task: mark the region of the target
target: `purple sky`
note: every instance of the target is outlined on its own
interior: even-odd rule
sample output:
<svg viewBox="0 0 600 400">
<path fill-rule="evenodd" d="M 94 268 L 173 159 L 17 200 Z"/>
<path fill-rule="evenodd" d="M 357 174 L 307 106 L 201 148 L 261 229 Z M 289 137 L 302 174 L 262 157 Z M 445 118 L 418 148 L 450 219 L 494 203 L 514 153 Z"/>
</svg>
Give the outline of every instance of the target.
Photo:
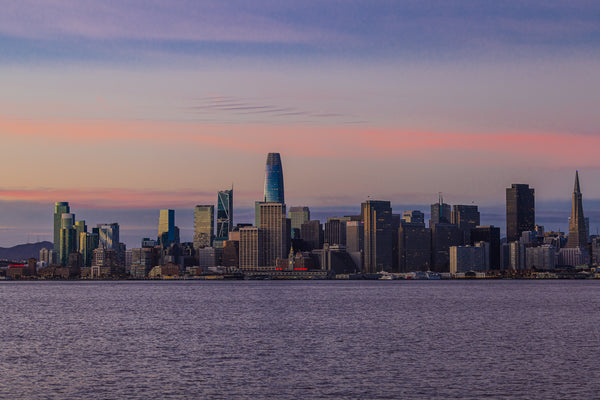
<svg viewBox="0 0 600 400">
<path fill-rule="evenodd" d="M 528 183 L 535 187 L 540 213 L 551 224 L 567 215 L 574 171 L 580 169 L 583 193 L 593 231 L 596 199 L 600 199 L 598 158 L 600 115 L 600 3 L 589 1 L 314 1 L 292 2 L 260 1 L 22 1 L 5 3 L 0 18 L 0 134 L 3 142 L 0 197 L 0 245 L 12 245 L 36 236 L 50 240 L 53 201 L 67 201 L 89 225 L 115 220 L 132 233 L 129 245 L 136 245 L 135 236 L 154 236 L 158 208 L 178 208 L 178 224 L 185 228 L 193 224 L 184 212 L 197 204 L 216 203 L 216 192 L 234 184 L 237 215 L 248 215 L 254 200 L 261 197 L 264 162 L 269 151 L 283 154 L 287 205 L 307 205 L 325 213 L 354 209 L 369 196 L 392 201 L 395 213 L 418 206 L 425 211 L 441 191 L 450 204 L 479 204 L 490 209 L 490 223 L 502 224 L 505 188 L 512 183 Z"/>
</svg>

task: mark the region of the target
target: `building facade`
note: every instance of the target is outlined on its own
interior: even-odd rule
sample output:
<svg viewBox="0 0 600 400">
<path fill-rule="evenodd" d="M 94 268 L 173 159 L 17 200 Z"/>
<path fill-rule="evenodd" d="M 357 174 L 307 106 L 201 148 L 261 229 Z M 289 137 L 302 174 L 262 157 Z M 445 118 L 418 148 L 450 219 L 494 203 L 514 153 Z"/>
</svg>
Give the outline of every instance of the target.
<svg viewBox="0 0 600 400">
<path fill-rule="evenodd" d="M 457 225 L 446 223 L 439 223 L 434 225 L 431 229 L 432 233 L 431 249 L 432 253 L 432 270 L 438 272 L 449 272 L 449 248 L 453 246 L 463 246 L 463 236 L 462 232 Z"/>
<path fill-rule="evenodd" d="M 289 212 L 289 217 L 291 221 L 291 230 L 293 239 L 301 239 L 301 225 L 310 220 L 310 211 L 309 207 L 303 206 L 297 206 L 295 207 L 290 207 Z"/>
<path fill-rule="evenodd" d="M 392 222 L 392 211 L 390 201 L 368 200 L 361 204 L 361 213 L 364 223 L 364 271 L 367 273 L 375 273 L 381 271 L 386 271 L 391 272 L 394 265 L 393 254 L 394 245 L 393 241 Z"/>
<path fill-rule="evenodd" d="M 262 247 L 264 240 L 264 230 L 257 227 L 244 227 L 239 230 L 240 234 L 239 249 L 239 268 L 243 270 L 257 270 L 265 265 L 263 258 L 264 253 Z"/>
<path fill-rule="evenodd" d="M 346 224 L 346 245 L 348 253 L 360 252 L 364 252 L 364 225 L 363 221 L 348 221 Z"/>
<path fill-rule="evenodd" d="M 398 263 L 400 272 L 427 271 L 431 269 L 431 229 L 425 227 L 425 223 L 416 223 L 402 222 L 398 230 Z"/>
<path fill-rule="evenodd" d="M 301 236 L 308 250 L 319 249 L 323 247 L 324 242 L 324 238 L 323 225 L 317 220 L 312 220 L 304 222 L 301 227 Z"/>
<path fill-rule="evenodd" d="M 572 196 L 572 207 L 571 216 L 569 220 L 569 233 L 566 248 L 587 248 L 588 242 L 588 230 L 585 217 L 584 216 L 582 202 L 582 197 L 579 180 L 578 171 L 576 171 L 574 189 Z"/>
<path fill-rule="evenodd" d="M 193 245 L 195 249 L 198 249 L 206 247 L 212 247 L 214 235 L 214 205 L 196 205 L 194 209 L 194 228 Z"/>
<path fill-rule="evenodd" d="M 492 270 L 501 270 L 501 249 L 500 228 L 489 225 L 490 226 L 478 226 L 472 229 L 470 235 L 470 244 L 473 245 L 478 242 L 485 242 L 489 243 L 489 268 Z"/>
<path fill-rule="evenodd" d="M 224 241 L 228 239 L 229 232 L 233 229 L 233 189 L 220 191 L 218 192 L 217 213 L 217 231 L 216 236 L 217 240 Z"/>
<path fill-rule="evenodd" d="M 279 153 L 268 153 L 265 170 L 264 193 L 263 201 L 266 202 L 285 203 L 284 190 L 284 184 L 282 166 L 281 158 Z"/>
<path fill-rule="evenodd" d="M 485 261 L 485 247 L 471 246 L 451 246 L 449 249 L 449 273 L 462 273 L 470 271 L 474 271 L 481 272 L 486 270 Z"/>
<path fill-rule="evenodd" d="M 424 224 L 425 222 L 425 216 L 423 212 L 418 210 L 410 210 L 408 211 L 404 211 L 402 215 L 402 220 L 407 223 L 420 224 Z"/>
<path fill-rule="evenodd" d="M 349 218 L 345 217 L 330 217 L 325 224 L 324 229 L 324 243 L 328 243 L 330 245 L 339 245 L 346 246 L 346 225 L 348 221 L 349 223 Z"/>
<path fill-rule="evenodd" d="M 120 235 L 119 230 L 119 223 L 112 223 L 110 224 L 99 224 L 97 225 L 99 237 L 99 247 L 109 250 L 114 250 L 117 254 L 120 250 L 119 245 L 119 239 Z"/>
<path fill-rule="evenodd" d="M 54 251 L 58 254 L 60 251 L 60 231 L 62 228 L 62 214 L 66 214 L 70 213 L 70 208 L 68 202 L 55 202 L 54 223 L 53 239 L 54 243 Z"/>
<path fill-rule="evenodd" d="M 535 231 L 535 193 L 533 188 L 529 188 L 528 184 L 512 184 L 511 188 L 506 188 L 506 218 L 507 240 L 509 242 L 518 241 L 523 231 Z"/>
<path fill-rule="evenodd" d="M 480 225 L 480 214 L 476 205 L 454 205 L 451 215 L 451 223 L 457 225 L 463 233 L 464 239 L 464 243 L 470 243 L 470 233 L 472 229 Z"/>
<path fill-rule="evenodd" d="M 263 260 L 265 266 L 275 266 L 278 258 L 287 258 L 290 247 L 290 221 L 286 216 L 286 208 L 285 204 L 274 202 L 265 202 L 260 205 L 260 228 L 264 231 Z"/>
<path fill-rule="evenodd" d="M 430 229 L 434 225 L 440 223 L 451 223 L 451 205 L 444 203 L 442 197 L 440 196 L 438 203 L 432 204 L 430 208 L 431 213 L 430 224 Z"/>
<path fill-rule="evenodd" d="M 171 209 L 161 209 L 159 213 L 158 236 L 158 241 L 165 247 L 171 244 L 176 243 L 175 220 L 175 211 Z"/>
</svg>

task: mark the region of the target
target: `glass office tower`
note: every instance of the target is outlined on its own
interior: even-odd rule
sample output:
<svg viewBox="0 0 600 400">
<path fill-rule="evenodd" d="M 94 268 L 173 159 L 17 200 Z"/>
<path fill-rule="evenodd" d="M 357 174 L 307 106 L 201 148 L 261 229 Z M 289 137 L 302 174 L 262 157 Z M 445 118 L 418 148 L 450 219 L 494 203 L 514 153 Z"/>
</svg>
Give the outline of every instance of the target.
<svg viewBox="0 0 600 400">
<path fill-rule="evenodd" d="M 228 235 L 231 230 L 233 226 L 233 189 L 218 192 L 217 217 L 217 234 L 216 236 L 218 240 L 228 240 Z"/>
<path fill-rule="evenodd" d="M 264 193 L 264 202 L 275 202 L 284 204 L 284 188 L 282 166 L 280 155 L 279 153 L 269 153 L 267 159 L 265 172 Z"/>
</svg>

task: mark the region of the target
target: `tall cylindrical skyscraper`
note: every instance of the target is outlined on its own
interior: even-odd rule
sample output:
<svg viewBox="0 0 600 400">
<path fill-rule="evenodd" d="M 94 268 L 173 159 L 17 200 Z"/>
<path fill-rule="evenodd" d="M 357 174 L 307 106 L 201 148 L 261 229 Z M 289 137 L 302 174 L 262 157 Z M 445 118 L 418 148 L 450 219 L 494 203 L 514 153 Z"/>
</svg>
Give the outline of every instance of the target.
<svg viewBox="0 0 600 400">
<path fill-rule="evenodd" d="M 265 172 L 264 193 L 264 202 L 272 202 L 285 203 L 284 198 L 284 188 L 282 166 L 280 155 L 279 153 L 269 153 L 267 159 Z"/>
</svg>

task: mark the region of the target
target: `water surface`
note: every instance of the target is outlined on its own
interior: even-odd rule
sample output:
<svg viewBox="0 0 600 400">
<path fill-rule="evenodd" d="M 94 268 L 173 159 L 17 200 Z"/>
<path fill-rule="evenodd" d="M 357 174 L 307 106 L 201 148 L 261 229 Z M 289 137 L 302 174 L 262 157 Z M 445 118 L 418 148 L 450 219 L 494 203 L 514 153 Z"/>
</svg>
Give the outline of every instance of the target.
<svg viewBox="0 0 600 400">
<path fill-rule="evenodd" d="M 595 398 L 600 392 L 600 317 L 600 282 L 590 281 L 311 281 L 289 282 L 260 281 L 212 282 L 186 281 L 133 282 L 78 282 L 0 282 L 0 398 L 33 399 L 114 398 L 146 399 L 231 398 L 275 399 L 402 398 L 566 398 Z"/>
</svg>

